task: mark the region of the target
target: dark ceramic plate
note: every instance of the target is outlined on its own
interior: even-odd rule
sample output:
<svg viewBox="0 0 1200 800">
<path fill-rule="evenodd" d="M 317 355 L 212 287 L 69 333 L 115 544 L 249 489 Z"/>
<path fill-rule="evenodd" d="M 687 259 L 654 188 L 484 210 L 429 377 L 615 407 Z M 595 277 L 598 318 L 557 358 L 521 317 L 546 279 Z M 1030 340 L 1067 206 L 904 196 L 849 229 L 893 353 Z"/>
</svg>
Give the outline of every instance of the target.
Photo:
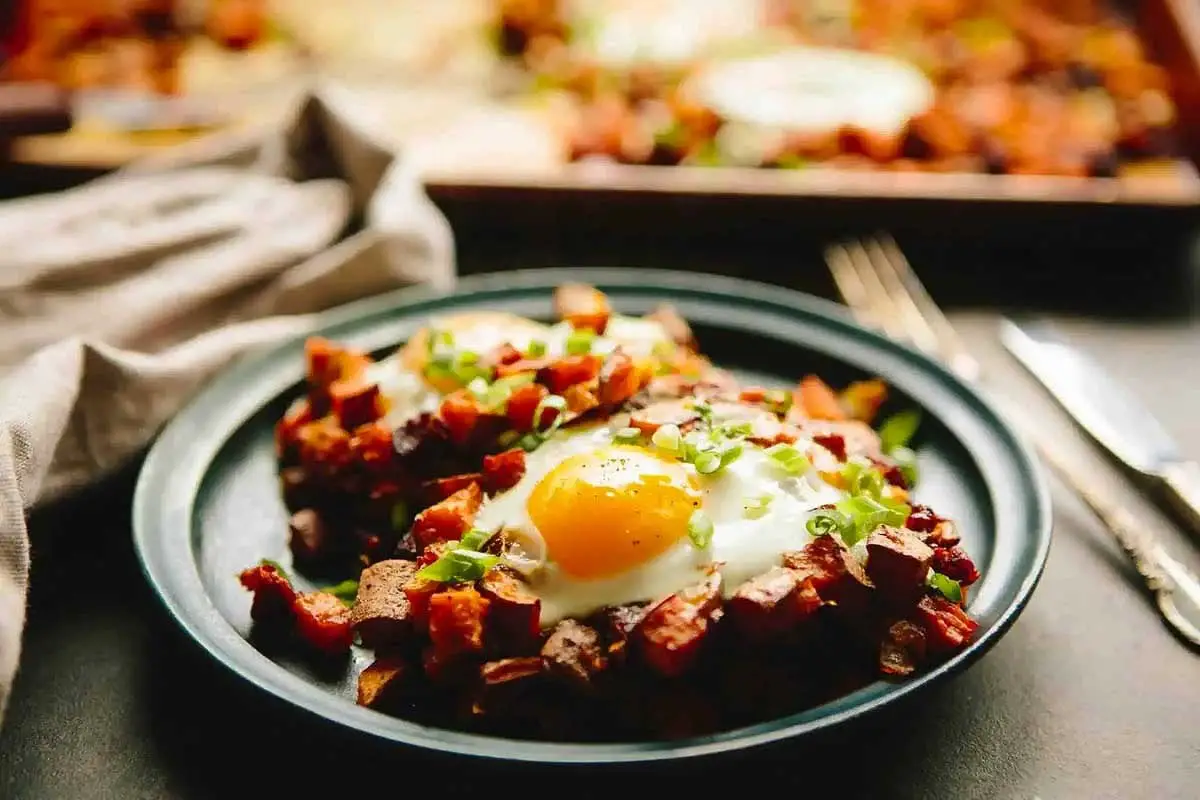
<svg viewBox="0 0 1200 800">
<path fill-rule="evenodd" d="M 803 372 L 816 372 L 836 384 L 867 375 L 881 375 L 893 388 L 896 406 L 918 406 L 926 416 L 918 440 L 922 481 L 917 497 L 957 520 L 984 577 L 971 591 L 969 610 L 981 623 L 973 643 L 950 661 L 904 684 L 876 683 L 821 706 L 763 724 L 687 740 L 609 744 L 543 743 L 500 739 L 422 726 L 354 705 L 355 674 L 370 658 L 357 653 L 351 668 L 333 676 L 317 674 L 301 664 L 266 656 L 248 642 L 250 596 L 237 584 L 236 573 L 265 557 L 287 563 L 286 515 L 278 495 L 272 427 L 302 384 L 302 340 L 239 362 L 217 380 L 169 425 L 148 455 L 139 480 L 134 507 L 134 535 L 145 573 L 183 629 L 215 658 L 262 689 L 330 720 L 395 742 L 459 754 L 542 762 L 623 762 L 681 758 L 740 749 L 810 733 L 871 712 L 961 670 L 1000 638 L 1026 603 L 1042 571 L 1050 541 L 1050 514 L 1046 489 L 1026 449 L 986 402 L 933 361 L 855 325 L 834 304 L 767 285 L 683 273 L 607 269 L 599 270 L 538 270 L 469 278 L 450 296 L 408 290 L 334 310 L 319 325 L 322 335 L 373 351 L 389 349 L 406 339 L 435 313 L 497 308 L 549 320 L 553 287 L 570 279 L 602 287 L 622 313 L 641 314 L 668 300 L 691 321 L 704 349 L 715 362 L 754 382 L 790 386 Z"/>
</svg>

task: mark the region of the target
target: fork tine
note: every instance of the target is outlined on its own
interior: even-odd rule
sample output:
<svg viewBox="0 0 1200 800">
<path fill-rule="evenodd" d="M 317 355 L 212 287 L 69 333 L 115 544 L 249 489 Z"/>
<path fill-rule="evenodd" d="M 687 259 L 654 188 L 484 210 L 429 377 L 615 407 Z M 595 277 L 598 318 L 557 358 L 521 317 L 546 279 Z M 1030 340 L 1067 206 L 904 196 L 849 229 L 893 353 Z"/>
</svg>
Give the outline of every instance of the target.
<svg viewBox="0 0 1200 800">
<path fill-rule="evenodd" d="M 881 282 L 878 274 L 871 264 L 870 258 L 860 242 L 852 241 L 838 245 L 844 257 L 844 268 L 852 271 L 858 284 L 862 289 L 861 297 L 845 297 L 848 305 L 865 305 L 876 326 L 891 338 L 903 341 L 910 340 L 909 333 L 903 324 L 885 287 Z"/>
<path fill-rule="evenodd" d="M 825 248 L 825 259 L 839 293 L 855 318 L 866 327 L 881 328 L 881 324 L 871 312 L 871 303 L 869 297 L 869 290 L 860 277 L 851 260 L 848 251 L 843 245 L 835 244 Z"/>
<path fill-rule="evenodd" d="M 892 256 L 881 244 L 878 240 L 868 240 L 864 245 L 864 249 L 878 278 L 891 300 L 901 323 L 907 331 L 910 340 L 921 351 L 936 357 L 942 353 L 937 332 L 931 325 L 922 310 L 916 303 L 910 291 L 901 278 Z"/>
</svg>

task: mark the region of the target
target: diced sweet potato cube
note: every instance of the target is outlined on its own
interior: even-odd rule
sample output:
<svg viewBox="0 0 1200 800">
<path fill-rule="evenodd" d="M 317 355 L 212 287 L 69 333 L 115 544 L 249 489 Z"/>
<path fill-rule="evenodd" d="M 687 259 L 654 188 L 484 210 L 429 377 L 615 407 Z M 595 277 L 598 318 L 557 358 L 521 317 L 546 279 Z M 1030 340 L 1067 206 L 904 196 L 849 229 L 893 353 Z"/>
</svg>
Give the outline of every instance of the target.
<svg viewBox="0 0 1200 800">
<path fill-rule="evenodd" d="M 490 601 L 488 624 L 489 635 L 500 652 L 520 652 L 537 640 L 540 630 L 540 599 L 528 589 L 526 585 L 514 575 L 502 569 L 492 569 L 479 582 L 480 593 Z"/>
<path fill-rule="evenodd" d="M 305 344 L 309 397 L 314 419 L 323 416 L 330 411 L 330 388 L 336 381 L 360 378 L 370 360 L 363 354 L 341 346 L 320 337 L 310 337 Z"/>
<path fill-rule="evenodd" d="M 501 378 L 530 373 L 535 375 L 552 363 L 555 359 L 545 356 L 539 357 L 529 357 L 505 364 L 496 365 L 496 377 Z"/>
<path fill-rule="evenodd" d="M 868 553 L 866 572 L 880 592 L 893 597 L 915 596 L 924 586 L 934 551 L 915 534 L 909 531 L 888 526 L 881 526 L 868 536 L 866 547 Z"/>
<path fill-rule="evenodd" d="M 957 650 L 964 646 L 978 627 L 978 623 L 969 617 L 961 607 L 939 595 L 927 595 L 922 597 L 917 606 L 916 621 L 924 629 L 929 647 L 932 651 L 941 652 Z"/>
<path fill-rule="evenodd" d="M 428 626 L 430 639 L 438 657 L 444 659 L 456 655 L 482 652 L 484 645 L 485 623 L 490 602 L 475 589 L 469 586 L 442 590 L 430 597 Z"/>
<path fill-rule="evenodd" d="M 403 659 L 395 657 L 384 657 L 376 660 L 360 672 L 357 688 L 357 703 L 362 706 L 378 709 L 389 709 L 401 704 L 413 691 L 415 665 Z"/>
<path fill-rule="evenodd" d="M 492 494 L 509 489 L 517 484 L 525 472 L 525 451 L 519 448 L 514 448 L 501 453 L 484 456 L 482 478 L 485 491 Z"/>
<path fill-rule="evenodd" d="M 542 659 L 536 656 L 504 658 L 484 663 L 479 670 L 479 682 L 475 700 L 474 713 L 507 715 L 514 712 L 523 717 L 528 715 L 534 709 L 528 703 L 539 687 L 544 685 L 545 671 Z"/>
<path fill-rule="evenodd" d="M 414 562 L 396 559 L 390 559 L 378 562 L 364 569 L 360 576 L 357 597 L 351 612 L 351 624 L 364 646 L 373 649 L 403 645 L 413 632 L 413 610 L 405 589 L 415 573 L 417 568 Z"/>
<path fill-rule="evenodd" d="M 713 625 L 721 614 L 721 575 L 715 572 L 702 583 L 672 595 L 655 606 L 645 615 L 631 637 L 641 658 L 653 670 L 666 677 L 673 677 L 681 674 L 694 664 Z"/>
<path fill-rule="evenodd" d="M 354 428 L 351 438 L 350 449 L 354 460 L 364 471 L 373 476 L 379 477 L 388 475 L 396 459 L 396 453 L 391 426 L 384 419 L 379 419 Z"/>
<path fill-rule="evenodd" d="M 591 380 L 569 386 L 563 391 L 563 396 L 566 401 L 566 410 L 573 416 L 578 416 L 600 405 L 598 397 L 598 382 L 595 378 Z"/>
<path fill-rule="evenodd" d="M 514 430 L 525 432 L 533 428 L 533 416 L 539 404 L 550 393 L 545 387 L 536 383 L 531 383 L 514 389 L 508 400 L 506 415 L 509 423 Z M 553 418 L 546 414 L 545 424 L 552 422 Z"/>
<path fill-rule="evenodd" d="M 296 444 L 296 437 L 300 428 L 313 420 L 311 403 L 306 399 L 301 399 L 290 407 L 276 426 L 275 432 L 277 456 L 288 461 L 295 456 Z"/>
<path fill-rule="evenodd" d="M 903 620 L 895 623 L 890 627 L 880 649 L 879 662 L 881 671 L 885 674 L 900 677 L 911 675 L 923 662 L 926 654 L 926 638 L 924 630 L 919 626 L 911 622 Z"/>
<path fill-rule="evenodd" d="M 750 580 L 738 587 L 727 606 L 730 616 L 741 632 L 753 641 L 768 641 L 782 636 L 796 629 L 821 606 L 822 602 L 811 582 L 796 571 L 782 567 L 777 567 Z"/>
<path fill-rule="evenodd" d="M 599 356 L 589 353 L 568 355 L 554 361 L 538 371 L 537 380 L 554 394 L 562 394 L 570 386 L 592 380 L 599 375 L 601 360 Z"/>
<path fill-rule="evenodd" d="M 434 479 L 422 483 L 422 493 L 428 502 L 438 503 L 469 487 L 473 484 L 481 484 L 483 480 L 483 474 L 477 473 L 467 473 Z"/>
<path fill-rule="evenodd" d="M 420 630 L 425 630 L 428 626 L 430 603 L 432 596 L 442 588 L 442 584 L 419 577 L 415 575 L 404 584 L 402 589 L 408 602 L 410 612 L 414 627 Z M 418 568 L 422 565 L 418 560 L 417 564 Z"/>
<path fill-rule="evenodd" d="M 469 441 L 482 414 L 482 409 L 477 398 L 465 389 L 452 392 L 443 399 L 439 411 L 439 417 L 445 425 L 448 434 L 451 440 L 460 445 Z"/>
<path fill-rule="evenodd" d="M 318 512 L 312 509 L 303 509 L 294 513 L 289 520 L 289 546 L 295 560 L 303 564 L 315 564 L 331 555 L 336 544 L 334 532 L 331 526 L 327 525 Z"/>
<path fill-rule="evenodd" d="M 636 367 L 631 356 L 618 347 L 606 358 L 599 375 L 598 401 L 605 406 L 618 406 L 634 396 L 642 388 L 640 381 L 642 374 Z"/>
<path fill-rule="evenodd" d="M 980 573 L 970 556 L 959 546 L 935 548 L 931 564 L 934 570 L 956 581 L 962 586 L 969 586 L 978 580 Z"/>
<path fill-rule="evenodd" d="M 853 382 L 843 389 L 839 398 L 840 404 L 850 418 L 868 424 L 872 423 L 881 407 L 888 397 L 888 389 L 886 384 L 878 379 Z"/>
<path fill-rule="evenodd" d="M 668 424 L 673 424 L 685 431 L 699 420 L 700 416 L 686 399 L 658 401 L 631 414 L 630 425 L 640 430 L 643 434 L 650 436 L 661 427 Z"/>
<path fill-rule="evenodd" d="M 482 500 L 482 492 L 478 483 L 473 482 L 436 504 L 424 510 L 417 515 L 412 526 L 412 534 L 417 543 L 423 548 L 437 542 L 458 540 L 471 526 Z"/>
<path fill-rule="evenodd" d="M 243 571 L 239 576 L 240 583 L 253 594 L 251 617 L 256 623 L 269 624 L 277 624 L 291 619 L 292 609 L 296 594 L 287 577 L 272 564 L 264 562 Z"/>
<path fill-rule="evenodd" d="M 300 427 L 296 436 L 299 459 L 311 474 L 330 475 L 337 472 L 349 463 L 352 454 L 350 433 L 341 428 L 334 418 L 329 417 L 316 420 Z"/>
<path fill-rule="evenodd" d="M 798 408 L 810 419 L 834 421 L 841 421 L 847 418 L 835 392 L 822 380 L 818 376 L 810 375 L 802 379 L 794 395 L 794 408 Z"/>
<path fill-rule="evenodd" d="M 606 296 L 596 288 L 581 284 L 563 284 L 556 289 L 554 295 L 554 309 L 560 319 L 567 321 L 575 328 L 586 328 L 603 335 L 612 312 L 611 307 Z"/>
<path fill-rule="evenodd" d="M 579 688 L 590 688 L 593 677 L 607 666 L 599 633 L 595 629 L 574 620 L 567 619 L 558 623 L 542 647 L 541 654 L 548 670 L 556 676 Z"/>
<path fill-rule="evenodd" d="M 345 653 L 350 649 L 352 642 L 350 611 L 336 595 L 325 592 L 311 592 L 298 595 L 293 603 L 293 610 L 296 622 L 296 629 L 301 639 L 317 650 L 331 654 Z"/>
<path fill-rule="evenodd" d="M 646 315 L 646 319 L 659 323 L 670 338 L 677 344 L 693 350 L 697 349 L 697 342 L 688 322 L 682 317 L 674 307 L 669 304 L 662 304 L 651 313 Z"/>
<path fill-rule="evenodd" d="M 330 388 L 332 412 L 338 419 L 344 430 L 351 431 L 360 426 L 378 419 L 386 413 L 384 402 L 377 384 L 343 380 L 334 383 Z"/>
</svg>

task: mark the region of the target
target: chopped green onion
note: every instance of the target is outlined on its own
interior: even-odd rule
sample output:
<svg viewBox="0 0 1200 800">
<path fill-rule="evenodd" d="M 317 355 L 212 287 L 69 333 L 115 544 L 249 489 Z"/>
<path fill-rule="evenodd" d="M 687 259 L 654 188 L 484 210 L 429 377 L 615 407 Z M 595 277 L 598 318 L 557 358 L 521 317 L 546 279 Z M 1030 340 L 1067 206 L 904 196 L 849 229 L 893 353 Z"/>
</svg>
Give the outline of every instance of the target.
<svg viewBox="0 0 1200 800">
<path fill-rule="evenodd" d="M 359 586 L 358 580 L 349 579 L 341 582 L 335 585 L 323 588 L 321 591 L 332 594 L 347 605 L 351 605 L 355 602 Z"/>
<path fill-rule="evenodd" d="M 868 496 L 863 495 L 844 499 L 837 504 L 837 510 L 852 522 L 851 526 L 841 529 L 842 537 L 847 546 L 852 546 L 870 534 L 881 525 L 902 526 L 908 517 L 911 507 L 901 503 L 885 503 Z"/>
<path fill-rule="evenodd" d="M 954 603 L 962 603 L 962 592 L 961 585 L 956 581 L 940 573 L 930 571 L 927 581 L 927 585 L 939 592 L 947 599 Z"/>
<path fill-rule="evenodd" d="M 703 475 L 711 474 L 717 472 L 722 466 L 722 461 L 721 457 L 718 453 L 711 451 L 699 453 L 693 463 L 697 472 Z"/>
<path fill-rule="evenodd" d="M 290 581 L 290 577 L 284 568 L 276 561 L 269 559 L 263 559 L 259 562 L 261 566 L 266 566 L 274 568 L 281 576 Z"/>
<path fill-rule="evenodd" d="M 772 390 L 765 393 L 764 401 L 768 409 L 779 416 L 785 415 L 790 409 L 793 403 L 792 392 L 785 390 Z"/>
<path fill-rule="evenodd" d="M 851 460 L 843 466 L 841 473 L 850 494 L 854 496 L 868 496 L 874 498 L 880 498 L 884 485 L 882 473 L 871 465 L 857 460 Z"/>
<path fill-rule="evenodd" d="M 518 440 L 517 445 L 527 452 L 531 452 L 537 449 L 542 443 L 542 438 L 534 433 L 530 433 L 523 436 Z"/>
<path fill-rule="evenodd" d="M 667 423 L 661 426 L 656 430 L 652 436 L 652 443 L 657 447 L 672 453 L 678 454 L 682 448 L 683 441 L 679 427 L 676 425 Z"/>
<path fill-rule="evenodd" d="M 734 442 L 727 445 L 720 450 L 720 462 L 721 468 L 727 467 L 741 456 L 744 451 L 743 445 L 739 442 Z"/>
<path fill-rule="evenodd" d="M 575 355 L 585 354 L 590 352 L 596 335 L 590 328 L 573 329 L 568 336 L 565 343 L 565 349 L 568 354 Z"/>
<path fill-rule="evenodd" d="M 454 342 L 454 337 L 452 332 L 448 331 L 435 331 L 430 334 L 428 344 L 428 348 L 431 358 L 438 360 L 448 360 L 453 358 Z"/>
<path fill-rule="evenodd" d="M 528 343 L 527 353 L 530 357 L 537 358 L 544 356 L 547 351 L 547 346 L 546 342 L 539 340 L 534 340 Z"/>
<path fill-rule="evenodd" d="M 543 437 L 551 435 L 562 423 L 567 402 L 564 397 L 557 395 L 548 395 L 539 402 L 532 417 L 533 421 L 534 431 Z M 543 414 L 548 409 L 553 409 L 558 412 L 550 422 L 543 428 Z"/>
<path fill-rule="evenodd" d="M 921 420 L 920 413 L 914 409 L 899 412 L 885 420 L 879 428 L 879 435 L 882 448 L 885 453 L 890 453 L 897 448 L 906 447 L 916 432 Z"/>
<path fill-rule="evenodd" d="M 447 583 L 471 582 L 479 579 L 500 562 L 500 557 L 468 549 L 455 549 L 445 553 L 436 561 L 424 567 L 416 573 L 417 577 L 428 580 Z"/>
<path fill-rule="evenodd" d="M 711 424 L 713 412 L 712 406 L 708 403 L 700 400 L 692 400 L 692 407 L 706 424 Z"/>
<path fill-rule="evenodd" d="M 497 445 L 502 449 L 506 450 L 517 444 L 522 437 L 521 432 L 514 430 L 508 430 L 501 434 L 497 440 Z"/>
<path fill-rule="evenodd" d="M 788 473 L 794 475 L 802 473 L 809 468 L 810 463 L 807 457 L 798 449 L 791 445 L 780 443 L 767 448 L 766 453 L 778 465 Z"/>
<path fill-rule="evenodd" d="M 398 501 L 391 507 L 390 518 L 390 522 L 394 531 L 401 531 L 407 528 L 410 521 L 408 505 L 402 501 Z"/>
<path fill-rule="evenodd" d="M 515 389 L 533 382 L 536 376 L 532 373 L 519 373 L 500 378 L 493 382 L 488 388 L 484 401 L 489 410 L 498 410 L 504 407 Z"/>
<path fill-rule="evenodd" d="M 461 539 L 461 548 L 469 550 L 479 550 L 492 536 L 491 532 L 472 527 Z"/>
<path fill-rule="evenodd" d="M 477 376 L 468 383 L 467 388 L 478 400 L 483 401 L 487 399 L 489 387 L 488 383 L 482 376 Z"/>
<path fill-rule="evenodd" d="M 749 436 L 753 431 L 753 424 L 747 421 L 740 421 L 736 422 L 728 422 L 724 423 L 717 428 L 715 432 L 719 435 L 730 438 L 741 436 Z"/>
<path fill-rule="evenodd" d="M 772 500 L 772 496 L 766 494 L 756 497 L 743 498 L 743 509 L 746 516 L 752 518 L 758 518 L 764 515 Z"/>
<path fill-rule="evenodd" d="M 688 535 L 696 549 L 706 549 L 711 542 L 714 532 L 714 524 L 703 510 L 697 509 L 690 517 L 688 525 Z"/>
<path fill-rule="evenodd" d="M 896 447 L 888 454 L 896 463 L 904 477 L 907 487 L 911 489 L 916 486 L 919 475 L 917 461 L 917 453 L 908 447 Z"/>
<path fill-rule="evenodd" d="M 640 442 L 642 438 L 642 433 L 638 428 L 632 427 L 627 427 L 616 431 L 613 435 L 614 441 L 624 444 L 635 444 Z"/>
<path fill-rule="evenodd" d="M 839 513 L 827 510 L 818 510 L 806 521 L 806 529 L 812 536 L 835 535 L 840 535 L 843 529 L 852 525 L 851 521 Z"/>
</svg>

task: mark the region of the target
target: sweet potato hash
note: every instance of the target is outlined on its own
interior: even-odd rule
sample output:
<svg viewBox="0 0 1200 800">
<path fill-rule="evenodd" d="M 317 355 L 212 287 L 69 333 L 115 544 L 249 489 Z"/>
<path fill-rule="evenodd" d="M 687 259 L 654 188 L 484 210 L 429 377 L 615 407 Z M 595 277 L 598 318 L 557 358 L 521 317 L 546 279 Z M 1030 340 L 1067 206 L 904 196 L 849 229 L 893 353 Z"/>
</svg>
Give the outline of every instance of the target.
<svg viewBox="0 0 1200 800">
<path fill-rule="evenodd" d="M 290 512 L 290 571 L 342 580 L 321 591 L 303 592 L 279 563 L 264 560 L 241 573 L 256 628 L 279 633 L 299 651 L 334 660 L 361 646 L 375 657 L 357 678 L 359 704 L 427 723 L 512 737 L 590 740 L 680 737 L 728 729 L 815 705 L 880 678 L 902 679 L 963 649 L 978 626 L 964 610 L 968 588 L 980 577 L 952 522 L 912 500 L 917 458 L 909 446 L 920 417 L 904 409 L 879 421 L 888 390 L 878 379 L 855 382 L 838 391 L 811 374 L 790 390 L 742 385 L 702 356 L 688 324 L 668 306 L 639 319 L 614 314 L 605 295 L 590 286 L 563 285 L 554 296 L 559 323 L 548 325 L 503 314 L 466 314 L 435 320 L 397 352 L 380 360 L 316 337 L 307 342 L 307 389 L 277 425 L 283 497 Z"/>
</svg>

